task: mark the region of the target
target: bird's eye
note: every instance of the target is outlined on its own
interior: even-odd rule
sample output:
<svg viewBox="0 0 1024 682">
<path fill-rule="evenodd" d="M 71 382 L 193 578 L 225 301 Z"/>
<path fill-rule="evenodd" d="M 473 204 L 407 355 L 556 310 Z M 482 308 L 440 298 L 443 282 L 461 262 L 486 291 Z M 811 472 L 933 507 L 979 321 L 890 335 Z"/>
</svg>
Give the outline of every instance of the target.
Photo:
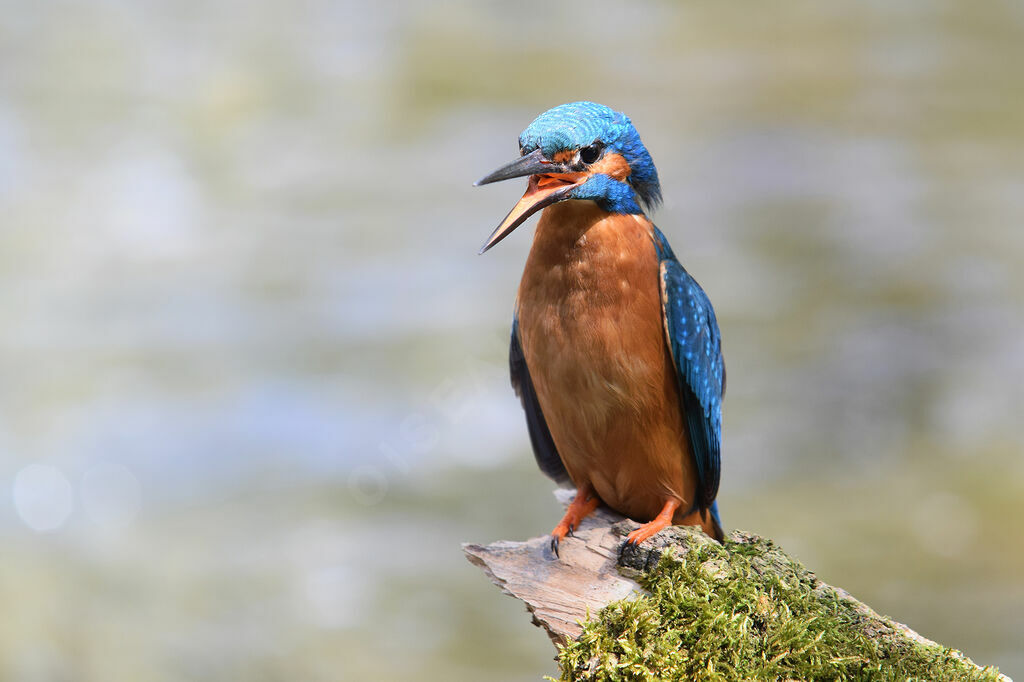
<svg viewBox="0 0 1024 682">
<path fill-rule="evenodd" d="M 596 142 L 586 147 L 585 147 L 580 150 L 580 160 L 587 165 L 592 164 L 600 158 L 603 146 L 598 142 Z"/>
</svg>

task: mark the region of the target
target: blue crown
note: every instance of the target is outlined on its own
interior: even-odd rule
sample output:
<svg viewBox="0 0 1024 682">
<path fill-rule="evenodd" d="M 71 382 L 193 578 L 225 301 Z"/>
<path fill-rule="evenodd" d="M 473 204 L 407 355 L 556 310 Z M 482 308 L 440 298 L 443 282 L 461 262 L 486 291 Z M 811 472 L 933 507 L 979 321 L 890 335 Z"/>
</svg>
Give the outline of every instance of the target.
<svg viewBox="0 0 1024 682">
<path fill-rule="evenodd" d="M 555 107 L 538 116 L 523 132 L 519 139 L 521 150 L 524 155 L 538 149 L 549 159 L 559 152 L 580 149 L 599 142 L 607 149 L 621 155 L 629 165 L 630 171 L 627 181 L 641 203 L 650 209 L 661 203 L 661 192 L 657 171 L 650 155 L 628 117 L 605 106 L 593 102 L 581 101 Z"/>
</svg>

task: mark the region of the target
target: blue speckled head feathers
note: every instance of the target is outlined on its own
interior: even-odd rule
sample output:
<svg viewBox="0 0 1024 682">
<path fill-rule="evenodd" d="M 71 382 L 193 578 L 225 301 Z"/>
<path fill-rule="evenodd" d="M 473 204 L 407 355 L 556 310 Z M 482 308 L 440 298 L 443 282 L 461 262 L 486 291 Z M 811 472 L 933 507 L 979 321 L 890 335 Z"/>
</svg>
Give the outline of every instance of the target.
<svg viewBox="0 0 1024 682">
<path fill-rule="evenodd" d="M 627 182 L 640 204 L 652 209 L 661 202 L 661 194 L 657 171 L 650 155 L 628 117 L 603 105 L 586 101 L 563 104 L 540 115 L 524 130 L 519 139 L 521 150 L 524 155 L 540 148 L 545 157 L 552 159 L 557 153 L 579 149 L 599 142 L 609 151 L 619 153 L 631 167 Z M 605 182 L 589 187 L 590 194 L 603 187 L 613 191 L 615 196 L 608 196 L 604 202 L 609 209 L 627 213 L 640 212 L 636 201 L 624 196 L 624 192 Z M 605 197 L 588 195 L 584 190 L 575 197 L 601 201 Z M 617 185 L 625 184 L 612 180 Z"/>
</svg>

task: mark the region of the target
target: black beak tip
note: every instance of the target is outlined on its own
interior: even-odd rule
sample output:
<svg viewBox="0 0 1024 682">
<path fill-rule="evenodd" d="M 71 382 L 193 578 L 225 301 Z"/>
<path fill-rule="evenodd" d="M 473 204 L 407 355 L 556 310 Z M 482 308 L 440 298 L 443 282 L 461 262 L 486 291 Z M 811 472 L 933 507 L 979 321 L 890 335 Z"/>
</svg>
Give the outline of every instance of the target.
<svg viewBox="0 0 1024 682">
<path fill-rule="evenodd" d="M 500 171 L 504 169 L 498 169 L 500 170 L 491 173 L 475 181 L 472 186 L 476 187 L 481 186 L 505 179 L 506 179 Z"/>
</svg>

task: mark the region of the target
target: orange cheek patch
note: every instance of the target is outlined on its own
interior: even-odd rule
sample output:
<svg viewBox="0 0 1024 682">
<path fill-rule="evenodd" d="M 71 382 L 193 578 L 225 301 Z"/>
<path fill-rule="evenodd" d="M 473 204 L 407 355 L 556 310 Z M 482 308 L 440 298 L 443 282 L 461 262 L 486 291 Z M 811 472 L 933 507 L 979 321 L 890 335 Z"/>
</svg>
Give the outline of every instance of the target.
<svg viewBox="0 0 1024 682">
<path fill-rule="evenodd" d="M 590 166 L 590 172 L 604 174 L 609 176 L 617 180 L 622 180 L 629 176 L 631 171 L 629 165 L 622 155 L 615 153 L 607 153 L 605 156 Z"/>
<path fill-rule="evenodd" d="M 553 161 L 558 162 L 565 162 L 567 163 L 575 161 L 576 150 L 566 150 L 562 151 L 556 152 L 552 158 Z"/>
</svg>

